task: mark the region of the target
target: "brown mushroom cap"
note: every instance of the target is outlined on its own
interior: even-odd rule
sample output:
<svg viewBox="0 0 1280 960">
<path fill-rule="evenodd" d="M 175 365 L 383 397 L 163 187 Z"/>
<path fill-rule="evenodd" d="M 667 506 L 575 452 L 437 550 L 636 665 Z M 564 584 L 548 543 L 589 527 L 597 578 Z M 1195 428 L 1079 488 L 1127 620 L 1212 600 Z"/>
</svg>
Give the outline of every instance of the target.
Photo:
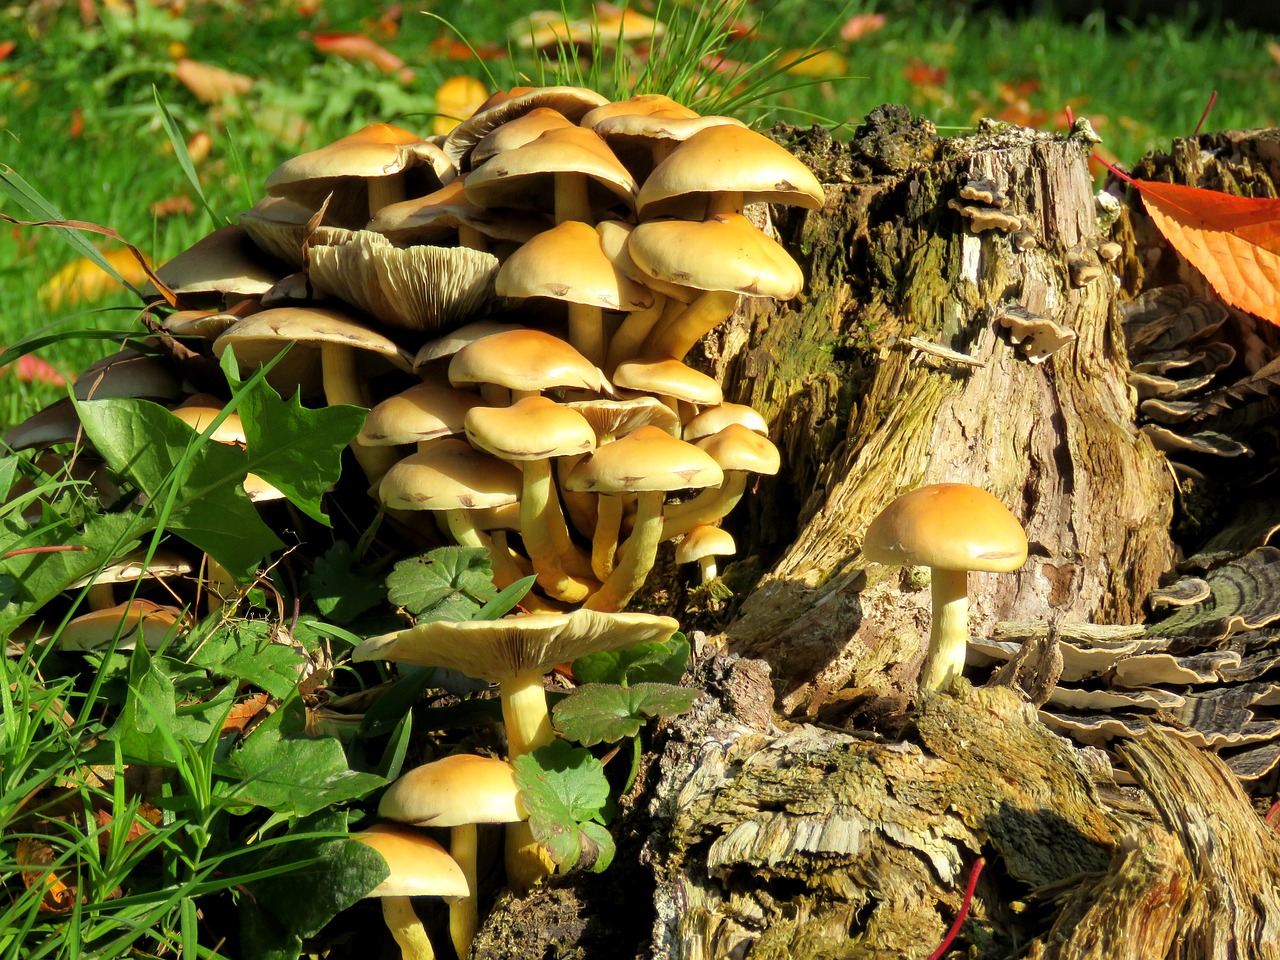
<svg viewBox="0 0 1280 960">
<path fill-rule="evenodd" d="M 529 815 L 519 798 L 512 765 L 505 760 L 469 754 L 454 754 L 412 769 L 397 779 L 383 795 L 378 808 L 380 817 L 420 826 L 449 827 L 466 824 L 519 822 Z"/>
<path fill-rule="evenodd" d="M 272 287 L 284 274 L 273 258 L 263 254 L 242 226 L 229 225 L 219 228 L 156 269 L 156 274 L 164 284 L 180 296 L 197 297 L 208 295 L 227 297 L 259 296 Z M 144 299 L 154 299 L 160 295 L 153 283 L 148 281 L 143 290 Z"/>
<path fill-rule="evenodd" d="M 468 228 L 487 238 L 523 243 L 548 227 L 548 221 L 539 215 L 513 210 L 492 211 L 476 205 L 466 198 L 464 190 L 466 177 L 460 176 L 438 190 L 422 197 L 409 199 L 383 207 L 367 224 L 366 229 L 383 234 L 397 244 L 443 244 L 462 240 L 462 233 Z"/>
<path fill-rule="evenodd" d="M 1027 557 L 1027 540 L 1021 524 L 997 498 L 979 488 L 959 483 L 941 483 L 914 489 L 897 498 L 874 519 L 864 535 L 863 554 L 873 562 L 895 565 L 924 565 L 946 570 L 1012 571 L 1022 566 Z"/>
<path fill-rule="evenodd" d="M 387 878 L 366 896 L 375 898 L 432 896 L 445 898 L 464 897 L 469 893 L 464 873 L 442 846 L 418 830 L 400 825 L 380 823 L 350 836 L 377 850 L 387 862 L 390 872 Z"/>
<path fill-rule="evenodd" d="M 536 88 L 520 88 L 493 96 L 469 118 L 458 124 L 449 134 L 442 146 L 445 153 L 459 170 L 469 169 L 469 154 L 476 144 L 491 131 L 523 114 L 541 106 L 551 107 L 575 124 L 587 111 L 608 102 L 607 97 L 587 89 L 568 85 Z"/>
<path fill-rule="evenodd" d="M 596 435 L 588 421 L 576 411 L 543 396 L 531 396 L 519 400 L 507 407 L 490 407 L 476 406 L 465 414 L 465 431 L 472 445 L 504 460 L 515 461 L 541 460 L 590 452 L 596 445 Z"/>
<path fill-rule="evenodd" d="M 825 200 L 822 185 L 808 168 L 784 148 L 760 133 L 730 124 L 721 124 L 702 129 L 687 139 L 659 164 L 645 181 L 636 201 L 638 214 L 645 219 L 686 208 L 690 194 L 709 195 L 724 193 L 741 194 L 744 203 L 759 201 L 797 205 L 811 209 L 821 208 Z"/>
<path fill-rule="evenodd" d="M 429 383 L 421 383 L 378 403 L 371 409 L 357 438 L 358 442 L 367 445 L 384 445 L 415 444 L 463 432 L 465 413 L 482 402 L 477 395 L 450 387 Z"/>
<path fill-rule="evenodd" d="M 465 441 L 453 437 L 433 441 L 424 449 L 400 461 L 389 469 L 379 484 L 378 492 L 380 500 L 389 507 L 405 509 L 436 510 L 475 509 L 513 503 L 518 499 L 521 482 L 520 470 L 510 464 L 475 449 Z"/>
<path fill-rule="evenodd" d="M 651 305 L 654 298 L 651 292 L 619 271 L 602 248 L 600 236 L 592 226 L 578 221 L 566 221 L 537 235 L 514 252 L 502 265 L 494 282 L 498 296 L 515 298 L 542 297 L 612 310 L 632 311 Z"/>
<path fill-rule="evenodd" d="M 473 167 L 478 166 L 493 156 L 522 146 L 536 139 L 548 130 L 575 126 L 562 113 L 550 107 L 536 107 L 528 112 L 492 130 L 481 139 L 472 150 L 470 160 Z"/>
</svg>

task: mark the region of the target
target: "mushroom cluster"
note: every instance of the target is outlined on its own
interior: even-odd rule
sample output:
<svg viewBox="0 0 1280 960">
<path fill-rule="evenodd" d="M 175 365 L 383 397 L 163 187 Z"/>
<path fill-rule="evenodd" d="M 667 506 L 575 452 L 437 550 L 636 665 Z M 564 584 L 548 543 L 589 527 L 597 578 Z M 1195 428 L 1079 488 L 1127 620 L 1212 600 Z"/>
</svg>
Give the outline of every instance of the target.
<svg viewBox="0 0 1280 960">
<path fill-rule="evenodd" d="M 278 357 L 269 379 L 278 390 L 317 402 L 372 408 L 352 451 L 375 498 L 402 524 L 491 550 L 501 586 L 532 572 L 538 578 L 533 608 L 621 610 L 644 581 L 659 543 L 720 522 L 742 495 L 748 473 L 776 473 L 779 457 L 757 412 L 724 402 L 719 384 L 683 362 L 695 342 L 731 314 L 741 297 L 794 298 L 802 287 L 802 271 L 783 248 L 742 212 L 756 202 L 821 206 L 824 192 L 812 173 L 783 148 L 729 117 L 702 117 L 661 95 L 642 95 L 617 103 L 579 87 L 549 87 L 501 92 L 446 136 L 426 138 L 380 123 L 285 163 L 266 179 L 267 195 L 232 226 L 220 229 L 162 267 L 158 275 L 177 295 L 179 309 L 164 325 L 189 346 L 220 358 L 230 348 L 245 374 Z M 162 401 L 177 406 L 184 394 L 170 383 Z"/>
</svg>

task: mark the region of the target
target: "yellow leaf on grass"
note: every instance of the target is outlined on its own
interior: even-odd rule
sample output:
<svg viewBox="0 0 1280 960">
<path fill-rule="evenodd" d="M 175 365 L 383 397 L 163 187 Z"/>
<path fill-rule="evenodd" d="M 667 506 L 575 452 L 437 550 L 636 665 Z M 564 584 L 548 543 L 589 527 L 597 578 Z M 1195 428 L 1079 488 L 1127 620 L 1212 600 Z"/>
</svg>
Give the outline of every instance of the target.
<svg viewBox="0 0 1280 960">
<path fill-rule="evenodd" d="M 433 133 L 437 135 L 446 135 L 462 120 L 471 116 L 474 112 L 489 97 L 489 92 L 481 82 L 473 77 L 464 75 L 458 75 L 445 80 L 437 90 L 435 97 L 435 118 L 433 122 Z"/>
<path fill-rule="evenodd" d="M 222 68 L 190 59 L 184 58 L 177 61 L 174 68 L 175 75 L 190 91 L 202 103 L 218 103 L 225 99 L 243 95 L 249 92 L 254 83 L 253 78 L 226 70 Z"/>
<path fill-rule="evenodd" d="M 88 258 L 81 258 L 60 269 L 39 291 L 40 298 L 49 309 L 56 309 L 64 305 L 73 306 L 83 302 L 94 300 L 119 289 L 117 281 Z M 147 276 L 141 265 L 128 249 L 118 248 L 101 253 L 107 262 L 128 282 L 139 287 L 146 282 Z"/>
</svg>

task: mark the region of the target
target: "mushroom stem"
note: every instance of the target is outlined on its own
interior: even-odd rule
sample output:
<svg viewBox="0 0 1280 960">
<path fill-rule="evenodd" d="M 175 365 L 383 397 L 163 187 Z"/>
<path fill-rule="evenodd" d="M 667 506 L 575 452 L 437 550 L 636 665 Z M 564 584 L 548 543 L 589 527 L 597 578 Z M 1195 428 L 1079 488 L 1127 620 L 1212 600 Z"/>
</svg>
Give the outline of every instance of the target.
<svg viewBox="0 0 1280 960">
<path fill-rule="evenodd" d="M 342 404 L 348 404 L 369 409 L 370 402 L 357 373 L 355 351 L 348 347 L 325 342 L 321 347 L 322 373 L 326 403 L 331 406 Z M 349 446 L 371 485 L 377 483 L 381 478 L 399 458 L 395 448 L 387 446 L 366 446 L 354 441 Z"/>
<path fill-rule="evenodd" d="M 555 207 L 554 218 L 557 225 L 569 220 L 577 221 L 593 225 L 595 221 L 591 213 L 588 195 L 589 179 L 585 175 L 567 172 L 554 174 Z"/>
<path fill-rule="evenodd" d="M 381 897 L 384 920 L 392 935 L 401 948 L 402 960 L 435 960 L 435 953 L 422 922 L 416 913 L 409 897 L 389 897 Z"/>
<path fill-rule="evenodd" d="M 603 367 L 605 363 L 605 336 L 602 310 L 599 306 L 569 302 L 568 307 L 568 323 L 569 343 L 588 360 L 597 367 Z"/>
<path fill-rule="evenodd" d="M 967 571 L 931 568 L 931 588 L 933 609 L 930 638 L 921 683 L 921 693 L 947 691 L 956 679 L 962 675 L 969 638 L 967 616 Z"/>
<path fill-rule="evenodd" d="M 577 548 L 571 543 L 554 485 L 550 460 L 533 460 L 522 463 L 524 474 L 521 501 L 521 531 L 527 552 L 537 574 L 539 584 L 552 598 L 575 604 L 586 598 L 596 586 L 594 580 L 585 580 L 566 570 L 565 563 Z"/>
<path fill-rule="evenodd" d="M 665 512 L 662 539 L 671 539 L 686 534 L 695 527 L 704 524 L 713 524 L 729 514 L 745 493 L 748 471 L 736 470 L 726 470 L 722 484 L 718 487 L 708 488 L 686 502 L 673 505 Z"/>
<path fill-rule="evenodd" d="M 669 357 L 682 361 L 689 351 L 701 338 L 729 317 L 737 306 L 738 294 L 732 291 L 706 291 L 681 312 L 668 319 L 664 320 L 651 331 L 650 345 L 645 354 L 654 357 Z"/>
<path fill-rule="evenodd" d="M 725 191 L 721 192 L 715 192 L 708 195 L 706 208 L 703 219 L 710 220 L 717 216 L 729 214 L 741 214 L 744 204 L 744 195 L 742 191 Z"/>
<path fill-rule="evenodd" d="M 623 499 L 621 495 L 601 493 L 598 498 L 597 507 L 597 521 L 593 536 L 592 567 L 595 574 L 602 582 L 611 574 L 614 568 L 618 544 L 618 537 L 623 514 Z"/>
<path fill-rule="evenodd" d="M 662 491 L 642 491 L 637 494 L 637 512 L 632 532 L 625 544 L 621 558 L 601 587 L 586 600 L 582 607 L 598 611 L 613 612 L 622 610 L 633 595 L 642 585 L 656 558 L 657 547 L 663 536 L 662 509 L 666 494 Z"/>
<path fill-rule="evenodd" d="M 450 935 L 458 957 L 464 959 L 469 957 L 471 944 L 478 928 L 477 871 L 478 842 L 476 824 L 459 824 L 451 828 L 450 853 L 462 870 L 470 892 L 468 896 L 452 901 L 449 907 L 449 917 Z"/>
<path fill-rule="evenodd" d="M 551 743 L 554 737 L 540 671 L 527 671 L 504 679 L 499 684 L 504 724 L 508 741 L 508 755 L 511 760 Z"/>
<path fill-rule="evenodd" d="M 380 177 L 373 177 L 366 180 L 368 191 L 368 212 L 370 218 L 374 217 L 382 208 L 406 199 L 406 188 L 404 175 L 398 173 Z"/>
<path fill-rule="evenodd" d="M 606 358 L 607 362 L 606 371 L 611 377 L 614 368 L 621 362 L 638 357 L 650 334 L 663 317 L 668 301 L 664 295 L 654 292 L 654 302 L 650 307 L 628 313 L 621 325 L 610 340 Z"/>
</svg>

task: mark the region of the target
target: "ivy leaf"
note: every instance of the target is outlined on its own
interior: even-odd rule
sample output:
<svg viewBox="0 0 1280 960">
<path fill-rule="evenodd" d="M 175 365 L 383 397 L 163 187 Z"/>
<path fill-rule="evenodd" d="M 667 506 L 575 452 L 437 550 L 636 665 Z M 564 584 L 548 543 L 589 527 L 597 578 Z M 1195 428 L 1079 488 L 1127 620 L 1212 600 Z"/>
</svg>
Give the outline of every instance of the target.
<svg viewBox="0 0 1280 960">
<path fill-rule="evenodd" d="M 343 836 L 324 836 L 324 834 L 347 834 L 347 812 L 340 810 L 326 810 L 296 821 L 282 840 L 250 855 L 250 863 L 237 862 L 245 872 L 283 871 L 275 875 L 246 883 L 239 904 L 243 956 L 250 960 L 296 960 L 301 955 L 302 939 L 316 935 L 339 913 L 348 909 L 375 888 L 389 873 L 385 860 L 373 848 Z"/>
<path fill-rule="evenodd" d="M 398 562 L 387 577 L 388 597 L 391 602 L 405 609 L 421 622 L 441 620 L 465 621 L 473 619 L 484 603 L 496 595 L 488 551 L 482 548 L 451 546 L 433 549 L 425 555 Z"/>
<path fill-rule="evenodd" d="M 340 479 L 342 453 L 360 430 L 367 412 L 360 407 L 340 404 L 316 409 L 304 408 L 297 393 L 286 402 L 264 378 L 240 395 L 238 409 L 245 432 L 249 470 L 277 488 L 295 505 L 310 517 L 326 525 L 330 522 L 321 505 L 321 496 Z M 222 358 L 222 367 L 233 387 L 240 386 L 233 351 L 227 349 Z"/>
<path fill-rule="evenodd" d="M 236 576 L 246 579 L 266 555 L 284 546 L 261 518 L 241 486 L 248 471 L 248 458 L 242 450 L 226 444 L 206 442 L 192 449 L 193 430 L 158 404 L 142 400 L 117 398 L 76 403 L 77 411 L 88 436 L 111 469 L 131 479 L 147 496 L 152 510 L 159 510 L 172 493 L 172 509 L 166 520 L 166 526 L 215 558 Z"/>
<path fill-rule="evenodd" d="M 530 814 L 529 821 L 534 838 L 548 850 L 553 860 L 566 872 L 582 861 L 590 869 L 602 869 L 613 856 L 613 842 L 607 831 L 597 823 L 588 831 L 584 826 L 600 818 L 609 796 L 609 786 L 600 761 L 584 748 L 576 748 L 561 739 L 514 760 L 515 776 L 521 798 Z"/>
<path fill-rule="evenodd" d="M 301 730 L 304 722 L 301 701 L 295 697 L 283 705 L 254 730 L 240 748 L 229 759 L 229 765 L 242 781 L 235 793 L 236 799 L 291 816 L 306 816 L 331 805 L 363 797 L 387 782 L 381 777 L 351 770 L 341 744 L 333 738 L 312 738 L 284 733 L 286 723 L 292 730 Z"/>
<path fill-rule="evenodd" d="M 322 615 L 341 624 L 349 623 L 360 614 L 386 600 L 388 591 L 381 580 L 357 569 L 357 561 L 350 545 L 345 541 L 337 541 L 315 561 L 313 570 L 305 576 L 304 581 Z"/>
<path fill-rule="evenodd" d="M 643 683 L 628 687 L 612 684 L 591 683 L 580 686 L 554 706 L 553 713 L 556 728 L 565 737 L 588 747 L 603 742 L 613 742 L 635 736 L 650 718 L 678 716 L 690 709 L 700 692 L 696 690 L 658 683 Z"/>
<path fill-rule="evenodd" d="M 204 635 L 190 657 L 190 661 L 223 676 L 253 685 L 280 699 L 286 699 L 297 686 L 301 667 L 308 661 L 302 649 L 282 641 L 275 625 L 262 621 L 235 620 L 219 624 L 213 632 Z"/>
<path fill-rule="evenodd" d="M 573 661 L 573 675 L 580 684 L 596 683 L 617 684 L 628 686 L 643 682 L 677 684 L 687 668 L 690 656 L 690 645 L 682 633 L 675 633 L 667 641 L 642 643 L 611 651 L 589 654 Z"/>
</svg>

